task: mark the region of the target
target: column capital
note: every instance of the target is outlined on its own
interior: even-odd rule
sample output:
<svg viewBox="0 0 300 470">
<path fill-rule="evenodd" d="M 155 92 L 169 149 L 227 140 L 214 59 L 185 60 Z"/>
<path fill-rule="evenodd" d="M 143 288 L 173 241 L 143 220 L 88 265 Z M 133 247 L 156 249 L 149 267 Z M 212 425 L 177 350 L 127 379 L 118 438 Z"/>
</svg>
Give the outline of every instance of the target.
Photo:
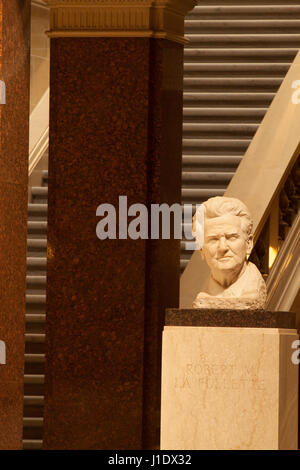
<svg viewBox="0 0 300 470">
<path fill-rule="evenodd" d="M 197 0 L 44 0 L 50 8 L 50 30 L 47 34 L 51 37 L 145 37 L 163 38 L 180 43 L 188 42 L 184 37 L 184 16 L 197 4 Z"/>
</svg>

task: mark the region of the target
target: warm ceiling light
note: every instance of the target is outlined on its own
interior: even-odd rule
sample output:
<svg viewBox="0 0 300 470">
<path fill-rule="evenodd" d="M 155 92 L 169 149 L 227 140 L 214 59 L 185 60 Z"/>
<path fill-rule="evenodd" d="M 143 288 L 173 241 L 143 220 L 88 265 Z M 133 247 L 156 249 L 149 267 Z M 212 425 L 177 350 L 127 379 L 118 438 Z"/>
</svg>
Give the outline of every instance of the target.
<svg viewBox="0 0 300 470">
<path fill-rule="evenodd" d="M 271 268 L 277 256 L 278 252 L 278 250 L 277 250 L 271 246 L 269 248 L 269 269 Z"/>
</svg>

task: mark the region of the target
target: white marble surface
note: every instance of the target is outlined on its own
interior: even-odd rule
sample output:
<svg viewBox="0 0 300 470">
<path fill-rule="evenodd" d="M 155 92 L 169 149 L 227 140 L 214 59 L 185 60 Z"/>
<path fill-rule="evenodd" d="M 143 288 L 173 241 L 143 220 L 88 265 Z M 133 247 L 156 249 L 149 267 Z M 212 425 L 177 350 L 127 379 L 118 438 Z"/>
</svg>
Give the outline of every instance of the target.
<svg viewBox="0 0 300 470">
<path fill-rule="evenodd" d="M 267 328 L 171 327 L 166 326 L 163 335 L 162 386 L 161 448 L 186 450 L 209 449 L 297 449 L 298 367 L 291 362 L 292 351 L 291 344 L 298 337 L 295 330 Z"/>
</svg>

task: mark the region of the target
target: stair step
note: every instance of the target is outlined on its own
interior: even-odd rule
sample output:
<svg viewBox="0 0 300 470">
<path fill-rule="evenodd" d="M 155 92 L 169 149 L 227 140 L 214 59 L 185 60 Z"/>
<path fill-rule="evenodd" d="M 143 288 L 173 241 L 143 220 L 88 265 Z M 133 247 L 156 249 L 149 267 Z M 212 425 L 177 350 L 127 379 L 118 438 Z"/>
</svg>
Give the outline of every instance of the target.
<svg viewBox="0 0 300 470">
<path fill-rule="evenodd" d="M 45 221 L 31 221 L 29 220 L 27 224 L 28 232 L 29 233 L 46 233 L 47 231 L 47 222 Z"/>
<path fill-rule="evenodd" d="M 247 33 L 243 34 L 231 34 L 186 34 L 185 36 L 190 42 L 191 48 L 196 44 L 206 46 L 211 44 L 216 45 L 222 45 L 222 47 L 229 45 L 235 44 L 240 47 L 243 45 L 258 45 L 265 46 L 268 44 L 279 47 L 283 47 L 287 45 L 294 47 L 300 47 L 300 34 L 291 33 L 293 34 L 251 34 Z"/>
<path fill-rule="evenodd" d="M 23 449 L 26 450 L 41 450 L 43 441 L 38 439 L 23 439 Z"/>
<path fill-rule="evenodd" d="M 46 258 L 42 257 L 27 257 L 27 265 L 28 267 L 37 268 L 46 268 L 47 260 Z"/>
<path fill-rule="evenodd" d="M 225 191 L 225 189 L 215 188 L 210 187 L 208 188 L 182 188 L 182 200 L 186 202 L 189 201 L 189 202 L 200 203 L 207 199 L 211 197 L 219 196 L 223 196 Z"/>
<path fill-rule="evenodd" d="M 30 427 L 24 426 L 23 431 L 23 437 L 24 441 L 29 441 L 27 440 L 34 441 L 41 441 L 43 436 L 43 429 L 41 425 L 41 427 L 37 427 L 29 426 Z"/>
<path fill-rule="evenodd" d="M 46 187 L 32 187 L 31 190 L 32 195 L 35 196 L 47 196 L 48 194 L 48 188 Z"/>
<path fill-rule="evenodd" d="M 44 374 L 29 374 L 25 373 L 24 376 L 24 396 L 44 396 Z"/>
<path fill-rule="evenodd" d="M 24 377 L 24 383 L 27 384 L 44 384 L 44 375 L 40 375 L 36 374 L 37 375 L 31 375 L 25 374 Z"/>
<path fill-rule="evenodd" d="M 45 335 L 45 320 L 35 321 L 29 321 L 26 317 L 26 335 L 41 335 Z M 39 338 L 35 337 L 33 342 L 32 342 L 30 337 L 28 336 L 26 338 L 26 342 L 30 342 L 30 344 L 39 345 L 43 345 L 44 347 L 43 337 Z M 44 350 L 40 350 L 38 351 L 26 351 L 26 353 L 40 353 L 40 354 L 44 353 Z M 29 315 L 31 314 L 26 314 Z"/>
<path fill-rule="evenodd" d="M 249 108 L 245 107 L 237 108 L 231 108 L 221 107 L 217 108 L 211 107 L 183 107 L 183 115 L 186 123 L 186 118 L 198 118 L 202 117 L 206 119 L 206 120 L 212 117 L 216 120 L 216 119 L 220 118 L 224 120 L 236 118 L 240 120 L 241 117 L 247 119 L 254 119 L 261 120 L 264 116 L 268 108 Z"/>
<path fill-rule="evenodd" d="M 256 105 L 256 106 L 260 105 L 264 107 L 269 106 L 275 96 L 275 93 L 265 92 L 243 92 L 239 93 L 235 92 L 228 92 L 228 93 L 212 91 L 210 92 L 197 91 L 189 92 L 185 91 L 183 94 L 184 106 L 190 106 L 191 104 L 205 106 L 207 105 L 212 106 L 214 103 L 218 108 L 221 105 L 228 104 L 229 106 L 244 105 L 246 104 L 251 106 Z"/>
<path fill-rule="evenodd" d="M 25 354 L 25 362 L 30 363 L 44 363 L 45 361 L 45 354 Z"/>
<path fill-rule="evenodd" d="M 40 362 L 32 360 L 33 361 L 25 361 L 24 374 L 31 375 L 44 375 L 45 373 L 45 361 L 40 361 Z M 40 416 L 40 410 L 35 410 L 33 406 L 30 412 L 29 407 L 27 407 L 26 416 Z M 32 390 L 26 390 L 25 396 L 26 395 L 39 395 L 40 393 L 36 390 L 30 389 Z M 32 384 L 30 386 L 35 388 L 36 384 Z M 43 386 L 43 384 L 38 384 L 38 386 Z"/>
<path fill-rule="evenodd" d="M 41 276 L 43 275 L 38 276 L 32 275 L 28 275 L 26 276 L 27 288 L 29 288 L 34 286 L 36 287 L 40 287 L 41 289 L 45 289 L 46 287 L 46 276 Z M 40 258 L 38 259 L 42 259 L 44 258 Z"/>
<path fill-rule="evenodd" d="M 23 418 L 43 418 L 44 412 L 44 406 L 43 404 L 39 405 L 26 405 L 24 402 L 23 414 Z M 26 432 L 27 436 L 25 437 L 28 437 L 28 435 Z M 37 436 L 35 437 L 40 437 L 38 436 Z"/>
<path fill-rule="evenodd" d="M 47 247 L 47 240 L 45 239 L 35 239 L 29 238 L 27 241 L 27 249 L 30 250 L 45 250 Z"/>
<path fill-rule="evenodd" d="M 236 150 L 240 151 L 242 150 L 246 151 L 247 148 L 252 140 L 246 139 L 198 139 L 194 138 L 192 139 L 183 139 L 183 149 L 195 150 L 196 151 L 201 150 L 199 149 L 207 150 L 208 148 L 216 150 L 217 149 L 222 149 L 222 150 L 226 149 L 227 151 L 232 150 Z"/>
<path fill-rule="evenodd" d="M 258 124 L 248 123 L 192 123 L 183 123 L 183 130 L 185 138 L 192 136 L 196 134 L 198 138 L 204 137 L 208 137 L 212 135 L 216 135 L 220 138 L 228 136 L 232 136 L 241 137 L 246 136 L 252 138 L 254 134 L 258 128 Z"/>
<path fill-rule="evenodd" d="M 214 19 L 226 17 L 247 17 L 245 18 L 254 17 L 259 19 L 263 16 L 267 16 L 269 18 L 282 18 L 286 17 L 291 18 L 300 18 L 300 5 L 292 5 L 290 1 L 287 0 L 287 4 L 275 5 L 270 4 L 266 5 L 266 3 L 276 3 L 274 2 L 267 2 L 262 0 L 263 4 L 248 5 L 244 5 L 240 1 L 238 5 L 223 5 L 222 2 L 213 2 L 218 4 L 216 5 L 200 5 L 195 7 L 188 15 L 188 19 L 201 17 L 202 18 L 212 18 Z"/>
<path fill-rule="evenodd" d="M 200 47 L 190 46 L 184 48 L 184 56 L 185 60 L 193 61 L 197 60 L 200 64 L 202 61 L 207 62 L 208 60 L 216 62 L 221 60 L 225 66 L 226 60 L 230 62 L 240 60 L 238 61 L 248 62 L 252 60 L 256 63 L 259 60 L 263 60 L 265 64 L 268 61 L 274 63 L 275 61 L 282 62 L 283 60 L 291 63 L 298 52 L 298 47 L 278 48 L 268 48 L 258 47 L 246 48 L 236 47 L 232 48 L 212 47 L 208 48 Z"/>
<path fill-rule="evenodd" d="M 182 159 L 183 163 L 183 167 L 186 168 L 186 166 L 200 168 L 198 167 L 217 166 L 215 167 L 237 166 L 240 162 L 242 158 L 242 155 L 193 155 L 183 154 Z"/>
<path fill-rule="evenodd" d="M 45 334 L 43 333 L 25 333 L 25 341 L 29 343 L 44 343 L 45 341 Z"/>
<path fill-rule="evenodd" d="M 212 73 L 215 77 L 219 75 L 231 77 L 235 75 L 255 75 L 256 77 L 261 76 L 272 76 L 276 75 L 285 76 L 290 67 L 291 63 L 290 62 L 284 63 L 258 63 L 248 62 L 238 63 L 223 62 L 217 63 L 203 62 L 201 63 L 189 62 L 184 64 L 184 71 L 186 77 L 198 74 L 202 76 L 202 77 Z"/>
<path fill-rule="evenodd" d="M 33 187 L 31 193 L 32 204 L 37 204 L 39 203 L 44 204 L 47 202 L 48 198 L 48 184 L 46 184 L 47 179 L 46 181 L 45 179 L 44 186 L 38 187 Z"/>
<path fill-rule="evenodd" d="M 45 333 L 45 327 L 46 317 L 45 313 L 40 313 L 40 310 L 38 313 L 26 313 L 26 334 L 29 335 L 44 335 Z M 34 353 L 40 352 L 38 353 L 42 353 L 45 351 L 26 351 L 26 353 Z M 39 339 L 43 341 L 43 338 L 42 337 Z M 30 341 L 30 337 L 26 341 Z M 32 312 L 35 309 L 31 309 Z M 27 311 L 28 312 L 29 308 Z"/>
<path fill-rule="evenodd" d="M 46 302 L 46 295 L 44 294 L 26 294 L 26 303 L 29 304 L 45 304 Z"/>
<path fill-rule="evenodd" d="M 42 396 L 25 396 L 24 399 L 24 406 L 32 406 L 30 405 L 39 406 L 43 406 L 44 404 L 44 397 Z"/>
<path fill-rule="evenodd" d="M 185 184 L 197 184 L 210 183 L 214 186 L 215 185 L 223 184 L 226 188 L 233 176 L 235 172 L 221 172 L 217 173 L 215 172 L 193 171 L 182 171 L 182 180 L 183 188 Z"/>
<path fill-rule="evenodd" d="M 42 427 L 43 425 L 43 418 L 39 417 L 31 417 L 33 418 L 28 417 L 24 417 L 23 420 L 23 426 L 26 427 Z"/>
<path fill-rule="evenodd" d="M 29 339 L 28 337 L 28 341 L 25 341 L 25 353 L 28 354 L 45 354 L 45 341 L 42 340 L 45 338 L 42 338 L 38 341 L 33 342 L 29 341 L 30 337 Z M 26 334 L 38 334 L 40 335 L 45 333 L 43 332 L 32 332 L 26 331 Z M 28 323 L 26 326 L 28 327 Z M 35 338 L 33 339 L 37 339 L 39 338 Z"/>
<path fill-rule="evenodd" d="M 190 18 L 186 19 L 184 25 L 186 34 L 190 35 L 192 32 L 199 33 L 201 30 L 201 34 L 206 33 L 221 33 L 226 34 L 227 32 L 231 34 L 235 32 L 238 33 L 266 33 L 271 34 L 271 33 L 283 35 L 286 32 L 290 34 L 297 33 L 300 29 L 300 19 L 268 19 L 262 18 L 248 19 L 225 18 L 220 19 L 216 18 L 212 19 L 206 19 L 199 17 L 201 18 Z"/>
<path fill-rule="evenodd" d="M 238 90 L 243 91 L 247 90 L 252 91 L 255 89 L 255 91 L 274 91 L 281 85 L 283 77 L 245 77 L 216 77 L 213 76 L 209 77 L 184 77 L 184 90 L 187 91 L 197 87 L 197 91 L 211 90 L 212 92 L 219 89 L 223 91 L 223 93 L 234 88 L 236 93 Z"/>
<path fill-rule="evenodd" d="M 31 323 L 45 323 L 46 318 L 46 314 L 26 313 L 26 322 Z"/>
<path fill-rule="evenodd" d="M 28 206 L 28 212 L 29 214 L 34 213 L 38 213 L 47 214 L 48 206 L 47 204 L 37 203 L 29 203 Z"/>
<path fill-rule="evenodd" d="M 180 262 L 180 268 L 182 272 L 186 267 L 188 265 L 189 259 L 182 259 L 181 257 Z"/>
</svg>

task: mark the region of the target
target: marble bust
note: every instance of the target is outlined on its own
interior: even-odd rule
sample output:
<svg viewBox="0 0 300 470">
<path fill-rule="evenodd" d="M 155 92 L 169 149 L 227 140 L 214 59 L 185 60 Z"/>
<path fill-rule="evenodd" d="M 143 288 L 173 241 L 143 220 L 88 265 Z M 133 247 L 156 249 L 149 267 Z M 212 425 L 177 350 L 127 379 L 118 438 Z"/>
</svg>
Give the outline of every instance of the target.
<svg viewBox="0 0 300 470">
<path fill-rule="evenodd" d="M 193 218 L 193 234 L 196 239 L 198 248 L 211 270 L 210 277 L 203 291 L 199 292 L 193 303 L 193 308 L 217 308 L 258 309 L 265 308 L 266 298 L 266 285 L 257 267 L 252 263 L 248 261 L 253 245 L 253 222 L 247 206 L 238 199 L 225 197 L 213 197 L 204 202 L 197 210 Z"/>
</svg>

